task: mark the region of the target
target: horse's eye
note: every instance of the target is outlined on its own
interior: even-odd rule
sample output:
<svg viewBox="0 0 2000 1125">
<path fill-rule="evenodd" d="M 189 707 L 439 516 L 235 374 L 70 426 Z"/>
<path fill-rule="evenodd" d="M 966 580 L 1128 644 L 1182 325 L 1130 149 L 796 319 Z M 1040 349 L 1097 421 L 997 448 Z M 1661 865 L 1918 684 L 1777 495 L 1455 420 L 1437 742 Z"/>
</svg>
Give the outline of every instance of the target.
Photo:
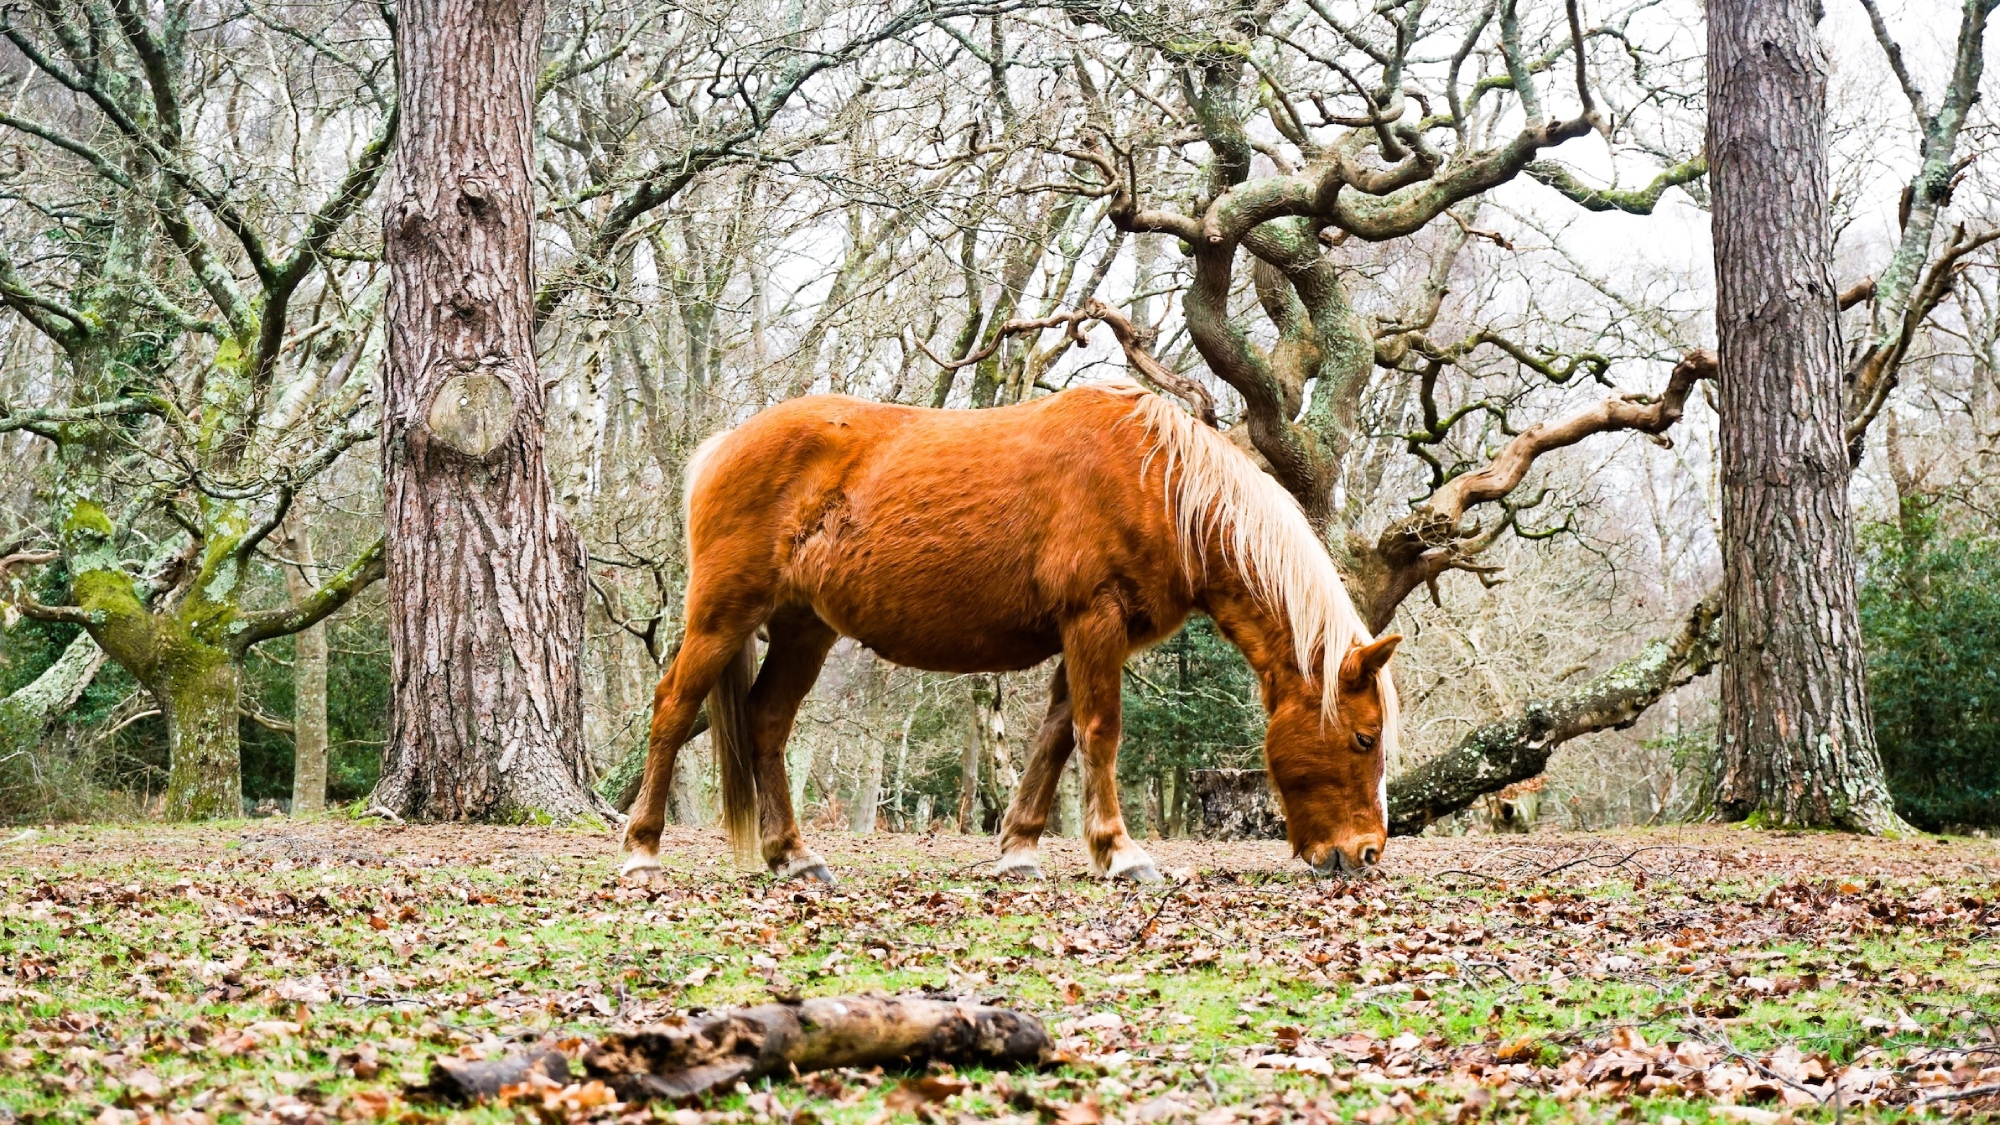
<svg viewBox="0 0 2000 1125">
<path fill-rule="evenodd" d="M 1359 748 L 1364 751 L 1373 750 L 1377 744 L 1377 737 L 1366 734 L 1356 734 L 1356 742 Z"/>
</svg>

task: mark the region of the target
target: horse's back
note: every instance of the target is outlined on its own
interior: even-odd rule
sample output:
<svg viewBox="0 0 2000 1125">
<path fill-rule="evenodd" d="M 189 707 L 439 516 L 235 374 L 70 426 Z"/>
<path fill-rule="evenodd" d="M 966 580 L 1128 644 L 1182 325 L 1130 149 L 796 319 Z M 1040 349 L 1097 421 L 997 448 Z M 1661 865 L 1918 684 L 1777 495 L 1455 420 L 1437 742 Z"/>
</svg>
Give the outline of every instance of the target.
<svg viewBox="0 0 2000 1125">
<path fill-rule="evenodd" d="M 1173 534 L 1161 491 L 1145 487 L 1145 433 L 1127 392 L 1081 388 L 1024 404 L 987 410 L 936 410 L 871 403 L 836 395 L 791 400 L 761 413 L 731 434 L 704 468 L 691 502 L 691 535 L 701 573 L 716 562 L 770 590 L 773 600 L 808 602 L 828 623 L 901 663 L 954 671 L 1031 665 L 1057 650 L 1061 619 L 1116 582 L 1124 591 L 1160 585 L 1175 554 L 1161 542 Z"/>
</svg>

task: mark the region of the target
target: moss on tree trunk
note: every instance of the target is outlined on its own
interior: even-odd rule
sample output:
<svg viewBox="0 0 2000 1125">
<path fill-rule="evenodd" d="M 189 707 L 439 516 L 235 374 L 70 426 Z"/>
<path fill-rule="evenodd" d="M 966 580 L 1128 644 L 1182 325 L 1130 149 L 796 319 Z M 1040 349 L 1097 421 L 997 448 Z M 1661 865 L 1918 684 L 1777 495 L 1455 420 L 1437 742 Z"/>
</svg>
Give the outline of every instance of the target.
<svg viewBox="0 0 2000 1125">
<path fill-rule="evenodd" d="M 170 773 L 166 798 L 167 818 L 184 821 L 241 816 L 242 786 L 238 720 L 241 684 L 241 668 L 227 653 L 189 639 L 166 653 L 165 670 L 151 688 L 160 703 L 167 724 L 170 753 Z"/>
<path fill-rule="evenodd" d="M 200 525 L 189 524 L 188 549 L 172 555 L 161 575 L 134 578 L 118 553 L 118 531 L 100 507 L 85 499 L 72 500 L 62 528 L 62 556 L 71 575 L 69 606 L 50 607 L 22 598 L 21 609 L 35 617 L 81 625 L 104 654 L 132 674 L 154 697 L 167 724 L 170 756 L 166 814 L 177 821 L 242 815 L 239 727 L 243 659 L 254 644 L 313 626 L 382 575 L 382 546 L 379 542 L 299 602 L 275 610 L 249 611 L 242 606 L 243 574 L 258 541 L 276 520 L 253 532 L 242 509 L 217 502 L 202 507 Z M 167 587 L 181 591 L 157 608 L 152 603 Z"/>
</svg>

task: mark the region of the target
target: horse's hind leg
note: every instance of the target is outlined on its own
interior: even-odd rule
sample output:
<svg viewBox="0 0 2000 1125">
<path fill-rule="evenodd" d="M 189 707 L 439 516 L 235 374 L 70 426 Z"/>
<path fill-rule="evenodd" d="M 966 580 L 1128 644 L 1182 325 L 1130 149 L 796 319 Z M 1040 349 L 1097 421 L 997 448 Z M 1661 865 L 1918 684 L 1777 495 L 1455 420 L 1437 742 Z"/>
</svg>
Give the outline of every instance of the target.
<svg viewBox="0 0 2000 1125">
<path fill-rule="evenodd" d="M 745 643 L 751 640 L 757 625 L 755 621 L 734 622 L 734 628 L 692 627 L 656 689 L 647 756 L 641 787 L 634 801 L 624 839 L 625 859 L 619 871 L 624 876 L 658 869 L 658 848 L 675 761 L 703 702 L 734 661 L 743 658 Z"/>
<path fill-rule="evenodd" d="M 1001 857 L 995 868 L 995 875 L 1015 875 L 1037 878 L 1041 876 L 1037 845 L 1045 827 L 1058 787 L 1060 773 L 1075 748 L 1075 727 L 1065 666 L 1059 663 L 1050 683 L 1049 707 L 1039 733 L 1036 746 L 1011 802 L 1000 833 Z"/>
<path fill-rule="evenodd" d="M 798 709 L 815 682 L 838 634 L 809 610 L 783 610 L 769 622 L 770 644 L 749 699 L 762 856 L 772 871 L 781 877 L 813 879 L 832 884 L 833 876 L 823 861 L 805 846 L 791 805 L 784 752 Z"/>
<path fill-rule="evenodd" d="M 1113 599 L 1105 597 L 1093 604 L 1089 611 L 1063 626 L 1064 654 L 1077 734 L 1083 754 L 1084 836 L 1094 875 L 1140 882 L 1159 882 L 1161 877 L 1149 855 L 1130 838 L 1120 811 L 1115 772 L 1117 751 L 1121 733 L 1122 665 L 1129 649 L 1124 615 Z"/>
</svg>

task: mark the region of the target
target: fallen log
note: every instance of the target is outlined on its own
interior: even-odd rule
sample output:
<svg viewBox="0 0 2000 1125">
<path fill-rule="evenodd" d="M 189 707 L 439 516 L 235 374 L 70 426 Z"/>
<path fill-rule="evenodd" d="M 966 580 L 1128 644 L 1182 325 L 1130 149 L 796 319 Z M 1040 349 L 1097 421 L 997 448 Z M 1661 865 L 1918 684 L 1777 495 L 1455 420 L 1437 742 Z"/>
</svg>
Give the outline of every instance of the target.
<svg viewBox="0 0 2000 1125">
<path fill-rule="evenodd" d="M 627 1101 L 683 1100 L 766 1075 L 847 1067 L 907 1068 L 934 1061 L 1002 1068 L 1043 1065 L 1055 1057 L 1054 1045 L 1039 1019 L 1001 1007 L 918 997 L 848 996 L 769 1004 L 684 1018 L 606 1037 L 583 1056 L 584 1069 Z"/>
</svg>

